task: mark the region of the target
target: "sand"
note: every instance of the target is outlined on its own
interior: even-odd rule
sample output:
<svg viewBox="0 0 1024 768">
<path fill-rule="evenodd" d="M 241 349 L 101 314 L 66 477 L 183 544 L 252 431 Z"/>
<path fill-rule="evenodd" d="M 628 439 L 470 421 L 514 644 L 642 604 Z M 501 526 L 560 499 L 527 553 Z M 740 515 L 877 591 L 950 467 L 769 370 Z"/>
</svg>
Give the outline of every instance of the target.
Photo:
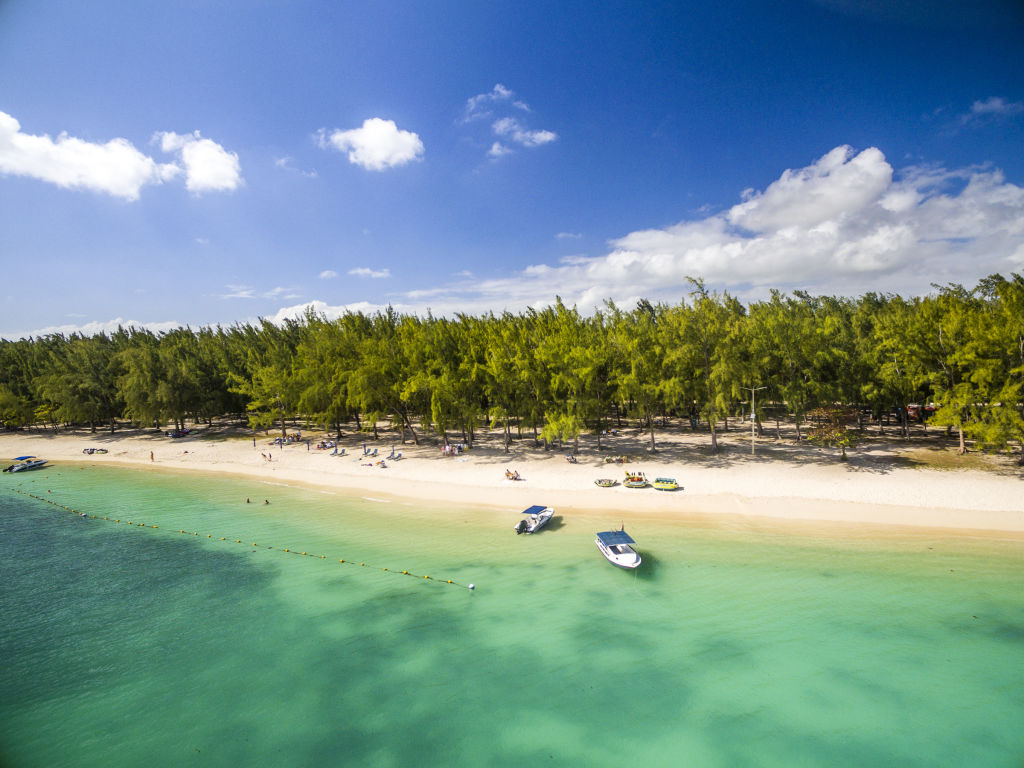
<svg viewBox="0 0 1024 768">
<path fill-rule="evenodd" d="M 157 432 L 126 429 L 113 433 L 30 431 L 0 434 L 0 456 L 34 455 L 58 464 L 66 462 L 147 467 L 163 470 L 218 472 L 276 482 L 342 489 L 367 496 L 389 496 L 517 510 L 538 503 L 556 507 L 561 515 L 580 510 L 615 524 L 639 517 L 711 522 L 716 525 L 753 528 L 784 522 L 791 530 L 811 530 L 815 524 L 845 524 L 850 531 L 885 526 L 952 534 L 1024 539 L 1024 473 L 1010 460 L 975 456 L 957 457 L 951 449 L 922 440 L 865 442 L 843 463 L 834 451 L 798 444 L 793 440 L 759 439 L 752 458 L 749 432 L 735 431 L 722 436 L 720 454 L 711 456 L 707 434 L 658 433 L 658 453 L 649 454 L 647 436 L 635 430 L 604 438 L 600 452 L 592 436 L 582 443 L 577 464 L 568 463 L 565 450 L 546 452 L 528 439 L 517 441 L 508 455 L 502 450 L 500 434 L 487 435 L 461 456 L 445 456 L 434 438 L 417 445 L 356 434 L 341 438 L 345 457 L 314 448 L 324 433 L 302 433 L 303 441 L 282 447 L 270 444 L 275 433 L 253 435 L 239 431 L 201 428 L 178 440 Z M 621 481 L 626 468 L 645 472 L 648 478 L 673 476 L 683 488 L 675 492 L 597 487 L 594 480 L 603 476 Z M 403 458 L 377 465 L 395 446 Z M 627 464 L 605 463 L 610 455 L 629 455 Z M 377 459 L 362 457 L 363 444 L 378 451 Z M 505 469 L 518 470 L 521 480 L 506 480 Z M 88 447 L 107 448 L 107 454 L 83 454 Z"/>
</svg>

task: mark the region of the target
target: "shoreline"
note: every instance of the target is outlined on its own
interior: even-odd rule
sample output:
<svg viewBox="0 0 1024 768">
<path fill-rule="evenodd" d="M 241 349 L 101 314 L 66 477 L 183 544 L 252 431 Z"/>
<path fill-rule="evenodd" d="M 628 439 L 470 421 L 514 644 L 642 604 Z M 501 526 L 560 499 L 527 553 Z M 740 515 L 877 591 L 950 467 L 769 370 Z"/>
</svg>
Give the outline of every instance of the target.
<svg viewBox="0 0 1024 768">
<path fill-rule="evenodd" d="M 608 510 L 616 520 L 645 519 L 750 530 L 768 527 L 799 533 L 840 523 L 856 536 L 868 529 L 948 536 L 1024 539 L 1024 479 L 1007 464 L 996 459 L 978 466 L 981 457 L 970 457 L 973 468 L 933 469 L 914 458 L 917 447 L 873 446 L 840 463 L 826 451 L 763 441 L 756 457 L 749 456 L 750 437 L 723 439 L 723 454 L 710 457 L 697 435 L 663 436 L 659 452 L 653 456 L 643 451 L 643 440 L 622 435 L 604 440 L 611 448 L 602 453 L 584 447 L 576 464 L 567 463 L 564 451 L 546 451 L 520 442 L 509 455 L 486 439 L 461 456 L 443 456 L 438 445 L 394 445 L 404 456 L 381 467 L 375 463 L 391 449 L 391 442 L 354 435 L 343 438 L 344 457 L 313 449 L 322 433 L 309 434 L 309 451 L 304 441 L 283 447 L 268 444 L 273 437 L 232 434 L 202 429 L 177 440 L 152 431 L 36 433 L 0 433 L 0 456 L 33 455 L 53 461 L 220 474 L 362 494 L 504 509 L 540 503 L 590 515 Z M 626 469 L 644 471 L 651 480 L 661 475 L 675 476 L 683 489 L 676 491 L 596 487 L 593 481 L 600 476 L 621 480 Z M 604 463 L 603 454 L 619 452 L 633 457 L 626 465 Z M 377 447 L 378 457 L 372 460 L 361 455 L 363 444 Z M 505 468 L 518 471 L 523 480 L 504 480 Z M 87 447 L 107 448 L 107 454 L 83 454 Z"/>
</svg>

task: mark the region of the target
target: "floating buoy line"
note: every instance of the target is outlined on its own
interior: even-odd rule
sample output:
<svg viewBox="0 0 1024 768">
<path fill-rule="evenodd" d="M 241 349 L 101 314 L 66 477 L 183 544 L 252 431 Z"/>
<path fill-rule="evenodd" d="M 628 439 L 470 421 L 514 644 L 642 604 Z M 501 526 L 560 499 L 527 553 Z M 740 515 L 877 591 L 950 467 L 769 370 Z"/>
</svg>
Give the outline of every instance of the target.
<svg viewBox="0 0 1024 768">
<path fill-rule="evenodd" d="M 48 504 L 86 519 L 99 520 L 141 528 L 159 529 L 159 526 L 131 520 L 90 514 L 62 504 L 50 499 L 15 488 L 10 488 L 14 492 Z M 405 570 L 373 566 L 367 563 L 339 557 L 338 564 L 349 565 L 377 570 L 391 574 L 408 576 L 419 579 L 466 588 L 475 591 L 475 584 L 461 585 L 450 579 L 441 579 L 425 575 L 417 575 Z M 270 550 L 298 556 L 328 561 L 327 555 L 321 554 L 312 554 L 294 549 L 259 545 L 254 542 L 248 543 L 240 539 L 231 539 L 227 537 L 215 537 L 211 534 L 206 534 L 207 539 L 246 545 L 248 549 L 252 548 Z M 197 537 L 201 536 L 198 531 L 175 530 L 166 528 L 162 530 Z"/>
</svg>

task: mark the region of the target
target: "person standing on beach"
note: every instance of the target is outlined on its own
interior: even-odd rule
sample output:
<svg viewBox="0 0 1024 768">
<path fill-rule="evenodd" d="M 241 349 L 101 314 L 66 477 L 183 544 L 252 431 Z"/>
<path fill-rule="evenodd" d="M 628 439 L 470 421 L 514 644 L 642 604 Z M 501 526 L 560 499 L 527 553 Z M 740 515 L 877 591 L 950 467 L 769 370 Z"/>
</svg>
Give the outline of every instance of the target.
<svg viewBox="0 0 1024 768">
<path fill-rule="evenodd" d="M 150 459 L 152 463 L 154 460 L 154 454 L 152 450 L 150 453 Z"/>
</svg>

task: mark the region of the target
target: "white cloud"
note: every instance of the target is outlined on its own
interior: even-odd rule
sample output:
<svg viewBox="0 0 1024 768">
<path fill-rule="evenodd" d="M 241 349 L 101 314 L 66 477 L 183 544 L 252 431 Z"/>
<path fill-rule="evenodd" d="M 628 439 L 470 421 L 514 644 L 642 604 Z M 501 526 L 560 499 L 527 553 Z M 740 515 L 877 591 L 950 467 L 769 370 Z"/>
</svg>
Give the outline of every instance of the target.
<svg viewBox="0 0 1024 768">
<path fill-rule="evenodd" d="M 161 149 L 165 152 L 178 152 L 185 168 L 187 189 L 196 194 L 209 191 L 229 191 L 238 188 L 242 183 L 241 171 L 238 155 L 228 151 L 212 140 L 202 138 L 199 131 L 195 131 L 191 134 L 182 135 L 171 132 L 158 132 L 153 138 L 160 141 Z"/>
<path fill-rule="evenodd" d="M 202 139 L 198 131 L 186 136 L 166 132 L 155 134 L 154 140 L 159 140 L 164 152 L 178 152 L 181 163 L 159 163 L 138 150 L 127 139 L 117 138 L 102 144 L 90 142 L 61 133 L 55 141 L 47 135 L 36 136 L 22 132 L 19 121 L 0 111 L 0 173 L 30 177 L 68 188 L 76 188 L 105 193 L 131 201 L 137 200 L 143 186 L 163 183 L 184 174 L 187 188 L 193 192 L 235 189 L 241 182 L 238 156 L 209 139 Z"/>
<path fill-rule="evenodd" d="M 514 310 L 550 305 L 556 295 L 586 311 L 611 298 L 621 306 L 630 306 L 640 298 L 677 302 L 689 292 L 687 276 L 702 277 L 710 287 L 723 288 L 744 299 L 762 298 L 773 288 L 852 296 L 868 291 L 895 292 L 910 296 L 929 292 L 931 283 L 959 282 L 969 285 L 994 272 L 1019 271 L 1024 263 L 1024 188 L 1007 182 L 1000 171 L 984 167 L 952 169 L 913 166 L 895 171 L 878 148 L 856 152 L 842 145 L 804 168 L 785 171 L 762 191 L 746 191 L 740 202 L 726 210 L 661 228 L 634 231 L 612 241 L 609 252 L 599 257 L 569 256 L 554 264 L 534 264 L 516 273 L 495 279 L 469 280 L 458 274 L 448 283 L 407 292 L 393 305 L 405 311 L 444 313 Z"/>
<path fill-rule="evenodd" d="M 514 99 L 514 92 L 498 82 L 490 92 L 479 94 L 468 99 L 465 107 L 463 119 L 466 122 L 490 117 L 493 113 L 492 109 L 494 105 L 503 104 L 509 104 L 515 108 L 527 112 L 531 111 L 529 106 L 522 101 Z"/>
<path fill-rule="evenodd" d="M 514 151 L 499 142 L 494 142 L 488 152 L 488 156 L 494 158 L 498 158 L 513 152 Z"/>
<path fill-rule="evenodd" d="M 332 279 L 337 277 L 338 273 L 332 270 L 323 270 L 318 276 L 319 279 Z"/>
<path fill-rule="evenodd" d="M 386 303 L 382 304 L 363 301 L 340 305 L 330 305 L 320 299 L 282 308 L 273 315 L 265 318 L 273 323 L 281 324 L 288 320 L 302 320 L 310 310 L 329 319 L 335 319 L 349 313 L 361 313 L 369 315 L 385 311 L 389 306 L 400 312 L 413 312 L 414 308 L 410 305 Z"/>
<path fill-rule="evenodd" d="M 252 298 L 256 298 L 255 290 L 250 286 L 230 284 L 226 286 L 228 292 L 218 296 L 222 299 L 232 299 L 241 298 L 245 299 Z"/>
<path fill-rule="evenodd" d="M 500 136 L 526 147 L 535 147 L 557 140 L 557 134 L 551 131 L 543 130 L 527 130 L 514 118 L 506 117 L 495 121 L 492 125 L 492 129 L 495 135 Z"/>
<path fill-rule="evenodd" d="M 565 239 L 582 239 L 582 233 L 560 232 L 555 235 L 556 239 L 564 240 Z"/>
<path fill-rule="evenodd" d="M 226 286 L 227 293 L 219 294 L 217 298 L 224 299 L 254 299 L 258 298 L 267 299 L 293 299 L 301 297 L 293 288 L 279 287 L 264 291 L 258 292 L 252 286 L 242 285 L 230 284 Z"/>
<path fill-rule="evenodd" d="M 90 336 L 101 333 L 111 334 L 122 328 L 146 329 L 155 333 L 165 332 L 183 327 L 184 324 L 178 321 L 166 321 L 146 322 L 118 317 L 107 321 L 92 321 L 80 324 L 68 324 L 49 326 L 29 331 L 16 331 L 0 333 L 0 338 L 13 340 L 33 337 L 37 338 L 52 334 L 62 334 L 66 336 L 76 333 L 86 336 Z M 81 315 L 68 315 L 77 317 Z"/>
<path fill-rule="evenodd" d="M 274 162 L 276 167 L 291 173 L 297 173 L 307 178 L 318 178 L 318 173 L 315 169 L 307 171 L 296 167 L 292 164 L 294 159 L 289 156 L 276 158 Z"/>
<path fill-rule="evenodd" d="M 378 279 L 391 277 L 388 267 L 381 270 L 374 270 L 366 267 L 352 268 L 348 272 L 349 275 Z"/>
<path fill-rule="evenodd" d="M 990 97 L 987 99 L 974 101 L 969 110 L 956 116 L 955 121 L 946 128 L 947 135 L 955 135 L 958 131 L 968 127 L 980 127 L 998 122 L 1012 119 L 1024 112 L 1024 102 L 1011 102 L 1001 97 Z"/>
<path fill-rule="evenodd" d="M 369 170 L 382 171 L 389 168 L 401 166 L 421 158 L 424 153 L 424 144 L 416 133 L 399 129 L 394 121 L 377 118 L 366 119 L 360 128 L 344 131 L 336 130 L 328 134 L 324 130 L 319 133 L 319 142 L 321 147 L 332 147 L 339 151 L 348 152 L 348 158 L 350 162 Z"/>
<path fill-rule="evenodd" d="M 514 146 L 529 148 L 537 147 L 557 140 L 557 134 L 549 130 L 536 130 L 528 128 L 520 120 L 521 113 L 532 113 L 530 107 L 524 102 L 515 98 L 515 93 L 500 83 L 495 85 L 491 92 L 476 95 L 468 99 L 463 114 L 462 123 L 469 123 L 486 119 L 490 121 L 491 134 L 500 140 L 491 143 L 487 156 L 493 160 L 514 153 Z"/>
<path fill-rule="evenodd" d="M 856 155 L 849 146 L 841 146 L 831 151 L 812 165 L 795 171 L 787 170 L 763 192 L 745 191 L 745 202 L 735 206 L 728 213 L 728 222 L 753 232 L 771 232 L 788 226 L 811 227 L 823 222 L 854 215 L 877 200 L 892 180 L 892 169 L 878 149 L 872 147 Z"/>
<path fill-rule="evenodd" d="M 1015 115 L 1024 112 L 1024 105 L 1020 102 L 1008 102 L 1004 99 L 1000 97 L 991 97 L 984 101 L 976 101 L 972 104 L 970 115 L 974 116 L 995 115 Z"/>
<path fill-rule="evenodd" d="M 60 187 L 85 189 L 108 194 L 131 201 L 138 199 L 141 188 L 149 184 L 159 184 L 178 175 L 182 170 L 174 164 L 159 164 L 139 151 L 126 139 L 116 138 L 102 144 L 85 141 L 62 133 L 54 140 L 47 135 L 38 136 L 21 132 L 20 123 L 10 115 L 0 111 L 0 173 L 28 177 L 55 184 Z"/>
</svg>

